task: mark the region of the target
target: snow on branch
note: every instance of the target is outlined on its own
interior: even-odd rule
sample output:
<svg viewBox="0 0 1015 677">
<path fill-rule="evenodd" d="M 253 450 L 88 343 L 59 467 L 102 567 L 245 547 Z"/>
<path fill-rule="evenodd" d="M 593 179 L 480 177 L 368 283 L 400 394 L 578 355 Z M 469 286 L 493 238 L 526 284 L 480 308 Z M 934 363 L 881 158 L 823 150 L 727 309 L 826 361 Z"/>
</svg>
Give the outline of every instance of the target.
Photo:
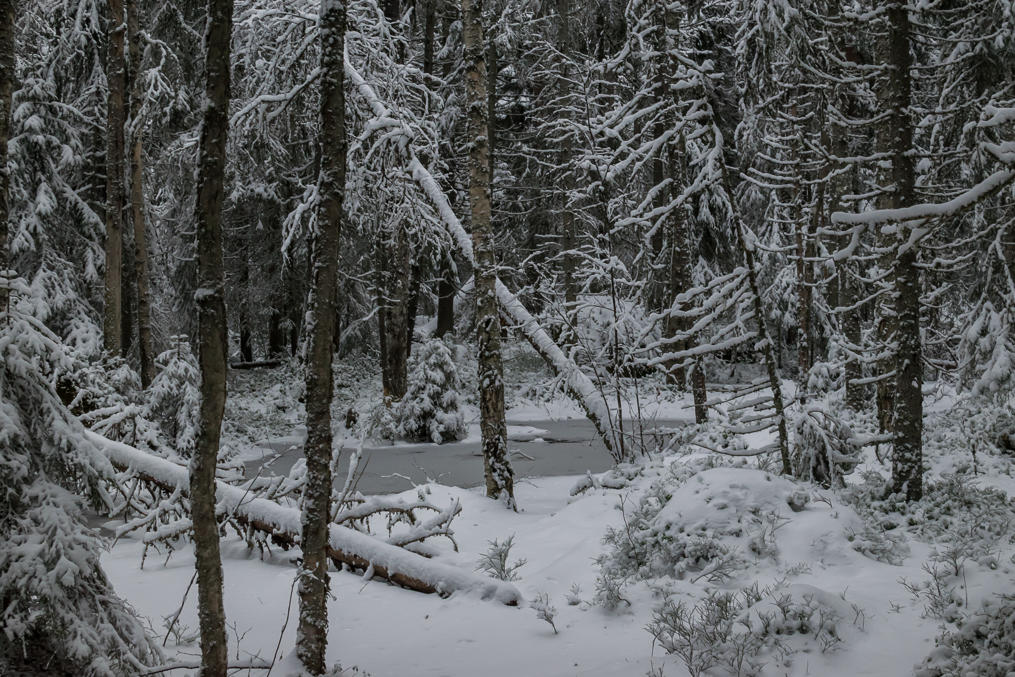
<svg viewBox="0 0 1015 677">
<path fill-rule="evenodd" d="M 953 216 L 967 209 L 980 200 L 1001 189 L 1015 180 L 1015 167 L 999 170 L 958 196 L 944 203 L 929 203 L 894 209 L 882 209 L 859 213 L 839 212 L 832 213 L 832 221 L 837 224 L 852 225 L 872 225 L 905 222 Z"/>
<path fill-rule="evenodd" d="M 539 354 L 563 381 L 566 391 L 577 401 L 596 428 L 611 454 L 615 448 L 613 423 L 608 406 L 590 379 L 553 341 L 515 295 L 498 279 L 496 285 L 496 292 L 502 311 L 518 328 Z M 404 157 L 407 170 L 436 210 L 445 229 L 463 257 L 474 265 L 471 238 L 454 212 L 445 193 L 429 170 L 420 161 L 412 146 L 413 132 L 380 99 L 375 91 L 351 63 L 346 52 L 345 73 L 352 87 L 365 100 L 375 119 L 366 123 L 367 129 L 382 128 L 386 130 L 386 138 L 396 142 Z"/>
</svg>

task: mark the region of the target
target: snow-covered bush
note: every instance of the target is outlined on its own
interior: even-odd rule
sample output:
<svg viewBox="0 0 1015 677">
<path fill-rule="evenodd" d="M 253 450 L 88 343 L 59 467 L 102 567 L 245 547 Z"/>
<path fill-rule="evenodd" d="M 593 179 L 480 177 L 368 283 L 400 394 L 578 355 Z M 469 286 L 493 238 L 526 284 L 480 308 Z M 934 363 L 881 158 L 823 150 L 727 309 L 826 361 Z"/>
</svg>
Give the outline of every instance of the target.
<svg viewBox="0 0 1015 677">
<path fill-rule="evenodd" d="M 844 500 L 853 505 L 868 526 L 864 534 L 876 539 L 879 532 L 895 544 L 885 543 L 884 547 L 894 550 L 884 561 L 895 563 L 894 559 L 907 553 L 901 546 L 903 530 L 928 543 L 960 543 L 970 558 L 987 561 L 999 540 L 1010 537 L 1015 527 L 1015 502 L 1001 490 L 978 486 L 971 478 L 945 474 L 938 480 L 925 484 L 923 498 L 918 501 L 906 502 L 904 496 L 887 495 L 888 481 L 877 473 L 866 473 L 863 483 L 851 486 L 842 493 Z"/>
<path fill-rule="evenodd" d="M 710 590 L 702 600 L 692 606 L 667 596 L 654 611 L 652 620 L 647 628 L 663 651 L 681 657 L 691 675 L 698 676 L 718 667 L 735 676 L 760 674 L 767 658 L 785 664 L 795 651 L 815 646 L 822 652 L 834 651 L 841 642 L 849 619 L 855 624 L 862 618 L 862 610 L 851 605 L 842 598 L 812 586 L 797 584 L 782 588 L 760 590 L 756 585 L 737 591 Z"/>
<path fill-rule="evenodd" d="M 842 485 L 842 476 L 851 473 L 859 461 L 860 449 L 850 428 L 843 419 L 831 412 L 827 407 L 817 404 L 811 404 L 806 406 L 793 423 L 791 458 L 793 474 L 800 479 L 817 482 L 825 486 Z"/>
<path fill-rule="evenodd" d="M 15 295 L 7 312 L 0 308 L 0 450 L 0 597 L 0 674 L 40 674 L 43 665 L 47 674 L 123 675 L 140 673 L 160 656 L 129 608 L 117 597 L 99 565 L 101 545 L 95 532 L 85 523 L 80 495 L 85 493 L 108 500 L 102 483 L 114 473 L 107 460 L 86 438 L 84 428 L 61 401 L 53 386 L 57 376 L 72 365 L 60 340 L 35 317 L 24 310 Z M 22 280 L 0 281 L 17 295 L 31 293 Z"/>
<path fill-rule="evenodd" d="M 597 561 L 604 576 L 623 579 L 670 578 L 723 582 L 745 565 L 744 553 L 752 553 L 757 559 L 774 558 L 778 552 L 775 533 L 786 521 L 785 513 L 801 511 L 809 499 L 793 482 L 753 469 L 722 467 L 698 470 L 717 462 L 709 457 L 700 464 L 673 464 L 671 474 L 654 484 L 641 498 L 632 511 L 628 512 L 623 501 L 621 506 L 625 513 L 623 527 L 608 529 L 603 541 L 609 548 Z"/>
<path fill-rule="evenodd" d="M 430 441 L 439 444 L 445 441 L 462 439 L 466 432 L 463 415 L 459 403 L 459 377 L 451 352 L 446 344 L 440 339 L 430 339 L 417 348 L 413 355 L 413 364 L 409 375 L 407 392 L 397 406 L 395 414 L 397 431 L 400 436 L 413 441 Z"/>
<path fill-rule="evenodd" d="M 156 359 L 157 373 L 146 393 L 146 416 L 157 422 L 178 456 L 185 459 L 191 456 L 196 442 L 200 397 L 200 371 L 186 336 L 171 336 L 172 347 L 159 355 Z"/>
<path fill-rule="evenodd" d="M 968 616 L 957 620 L 955 629 L 945 632 L 938 640 L 938 646 L 916 670 L 916 677 L 964 677 L 968 675 L 979 677 L 1007 677 L 1015 673 L 1015 595 L 1002 595 L 994 599 L 986 600 L 978 611 Z"/>
</svg>

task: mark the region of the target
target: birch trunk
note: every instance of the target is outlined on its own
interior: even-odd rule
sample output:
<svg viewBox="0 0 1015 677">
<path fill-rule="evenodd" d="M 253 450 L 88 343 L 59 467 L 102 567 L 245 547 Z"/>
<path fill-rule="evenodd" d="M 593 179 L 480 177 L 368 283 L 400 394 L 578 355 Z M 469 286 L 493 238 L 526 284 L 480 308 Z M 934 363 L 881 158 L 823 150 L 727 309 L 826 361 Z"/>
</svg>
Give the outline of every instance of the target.
<svg viewBox="0 0 1015 677">
<path fill-rule="evenodd" d="M 469 195 L 475 268 L 474 274 L 477 309 L 478 376 L 482 441 L 487 496 L 504 500 L 513 506 L 513 471 L 508 460 L 501 347 L 501 330 L 496 289 L 497 275 L 491 217 L 491 200 L 487 82 L 484 55 L 483 9 L 482 0 L 463 0 L 463 30 L 466 76 L 466 103 L 468 111 L 469 159 Z"/>
</svg>

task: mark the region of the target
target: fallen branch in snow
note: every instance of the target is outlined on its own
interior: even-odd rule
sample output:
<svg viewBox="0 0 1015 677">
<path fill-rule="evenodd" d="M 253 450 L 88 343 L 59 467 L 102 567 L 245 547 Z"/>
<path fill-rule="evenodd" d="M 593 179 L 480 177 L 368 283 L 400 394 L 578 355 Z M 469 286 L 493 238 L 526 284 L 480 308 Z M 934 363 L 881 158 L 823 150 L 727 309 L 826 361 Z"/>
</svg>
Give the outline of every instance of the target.
<svg viewBox="0 0 1015 677">
<path fill-rule="evenodd" d="M 435 561 L 399 546 L 401 540 L 408 544 L 419 539 L 419 532 L 412 531 L 406 536 L 387 541 L 338 524 L 330 524 L 328 554 L 335 564 L 371 572 L 372 576 L 383 578 L 408 589 L 445 596 L 459 591 L 478 594 L 482 599 L 492 599 L 513 607 L 522 601 L 521 593 L 511 584 L 486 578 L 454 566 Z M 268 535 L 273 542 L 285 548 L 298 546 L 301 529 L 301 515 L 298 509 L 286 507 L 267 499 L 250 496 L 244 489 L 218 481 L 215 486 L 219 512 L 232 515 L 232 519 L 242 526 Z M 87 438 L 99 447 L 115 467 L 132 470 L 134 475 L 170 493 L 178 491 L 185 495 L 189 487 L 188 468 L 86 430 Z M 446 525 L 448 514 L 459 509 L 456 504 L 419 528 Z M 386 499 L 376 499 L 386 505 Z"/>
<path fill-rule="evenodd" d="M 502 314 L 511 320 L 564 384 L 565 390 L 582 408 L 601 436 L 607 448 L 616 458 L 613 421 L 607 403 L 589 378 L 553 341 L 519 300 L 498 278 L 496 292 Z M 385 139 L 396 142 L 405 160 L 405 168 L 436 210 L 446 231 L 463 257 L 474 266 L 474 257 L 471 238 L 452 209 L 447 196 L 434 177 L 419 159 L 412 147 L 413 133 L 380 99 L 376 92 L 351 63 L 346 53 L 345 72 L 351 85 L 366 101 L 375 119 L 365 124 L 375 132 L 382 132 Z"/>
</svg>

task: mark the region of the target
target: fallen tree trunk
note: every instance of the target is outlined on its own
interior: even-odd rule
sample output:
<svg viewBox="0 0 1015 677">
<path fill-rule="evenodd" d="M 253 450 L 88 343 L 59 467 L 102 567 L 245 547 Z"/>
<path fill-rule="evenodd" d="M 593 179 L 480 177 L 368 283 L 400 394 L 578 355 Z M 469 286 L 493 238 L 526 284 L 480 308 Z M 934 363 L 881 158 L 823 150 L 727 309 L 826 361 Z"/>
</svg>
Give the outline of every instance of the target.
<svg viewBox="0 0 1015 677">
<path fill-rule="evenodd" d="M 560 348 L 541 327 L 520 301 L 498 278 L 496 282 L 496 290 L 501 312 L 512 321 L 538 353 L 562 381 L 568 394 L 581 406 L 589 420 L 594 424 L 608 450 L 618 461 L 617 450 L 622 447 L 617 443 L 612 417 L 604 397 L 588 377 Z M 382 102 L 375 91 L 350 62 L 347 53 L 345 61 L 345 71 L 352 87 L 366 100 L 375 118 L 369 125 L 375 131 L 382 131 L 387 140 L 399 137 L 400 150 L 405 156 L 406 168 L 438 213 L 445 230 L 455 244 L 459 252 L 470 264 L 475 265 L 471 239 L 451 207 L 447 196 L 434 177 L 421 162 L 412 147 L 413 134 Z"/>
<path fill-rule="evenodd" d="M 408 589 L 445 596 L 458 592 L 477 594 L 483 599 L 491 599 L 510 606 L 517 606 L 523 598 L 515 585 L 487 577 L 427 558 L 359 531 L 335 524 L 330 524 L 327 554 L 336 565 L 343 564 L 385 579 Z M 274 542 L 284 547 L 298 546 L 301 529 L 301 511 L 263 498 L 252 497 L 244 489 L 218 481 L 216 485 L 216 503 L 238 523 L 270 536 Z M 180 490 L 184 496 L 189 492 L 188 468 L 86 430 L 86 437 L 100 449 L 116 468 L 132 471 L 144 481 L 153 483 L 169 492 Z"/>
</svg>

